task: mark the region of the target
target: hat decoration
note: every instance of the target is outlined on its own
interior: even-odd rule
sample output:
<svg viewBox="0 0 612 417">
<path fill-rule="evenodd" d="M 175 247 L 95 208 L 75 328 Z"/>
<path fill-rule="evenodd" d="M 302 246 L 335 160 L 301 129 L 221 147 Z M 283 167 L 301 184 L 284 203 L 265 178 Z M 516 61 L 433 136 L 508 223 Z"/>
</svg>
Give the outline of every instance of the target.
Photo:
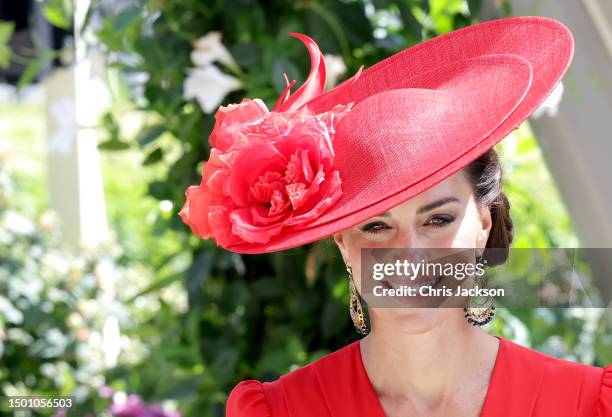
<svg viewBox="0 0 612 417">
<path fill-rule="evenodd" d="M 317 45 L 311 38 L 302 34 L 290 33 L 306 45 L 311 61 L 311 68 L 307 81 L 293 94 L 289 94 L 296 81 L 289 82 L 285 74 L 287 86 L 270 112 L 262 100 L 244 98 L 241 103 L 221 106 L 215 115 L 215 124 L 209 139 L 211 148 L 209 160 L 204 163 L 201 184 L 186 188 L 186 201 L 179 214 L 195 234 L 204 239 L 212 238 L 217 244 L 224 247 L 242 243 L 266 243 L 285 228 L 297 230 L 315 219 L 332 206 L 342 196 L 342 181 L 334 163 L 333 139 L 337 122 L 351 109 L 352 104 L 340 104 L 325 112 L 316 114 L 303 105 L 326 90 L 326 69 L 324 57 Z M 346 82 L 351 83 L 359 76 L 359 72 Z"/>
</svg>

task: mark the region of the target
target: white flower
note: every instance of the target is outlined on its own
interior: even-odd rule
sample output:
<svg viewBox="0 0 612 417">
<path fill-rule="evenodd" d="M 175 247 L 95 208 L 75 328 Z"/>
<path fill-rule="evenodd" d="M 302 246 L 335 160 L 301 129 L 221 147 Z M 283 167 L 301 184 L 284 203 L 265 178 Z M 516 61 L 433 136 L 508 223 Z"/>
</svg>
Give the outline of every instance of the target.
<svg viewBox="0 0 612 417">
<path fill-rule="evenodd" d="M 127 394 L 123 391 L 117 391 L 113 393 L 113 402 L 118 404 L 122 404 L 126 402 L 127 400 Z"/>
<path fill-rule="evenodd" d="M 324 56 L 327 72 L 328 81 L 327 79 L 327 88 L 332 88 L 336 83 L 338 78 L 345 73 L 347 69 L 342 57 L 338 55 L 326 54 Z"/>
<path fill-rule="evenodd" d="M 197 68 L 189 70 L 189 74 L 184 83 L 183 88 L 183 95 L 185 99 L 189 99 L 196 98 L 205 113 L 211 113 L 216 110 L 228 93 L 234 90 L 241 88 L 243 84 L 241 80 L 223 73 L 215 65 L 209 65 L 203 68 Z"/>
<path fill-rule="evenodd" d="M 557 116 L 559 107 L 564 89 L 562 82 L 559 82 L 550 94 L 544 101 L 536 110 L 532 115 L 533 118 L 540 118 L 544 114 L 548 115 L 549 117 L 553 117 Z"/>
<path fill-rule="evenodd" d="M 214 31 L 216 32 L 211 32 L 197 39 L 193 43 L 194 48 L 191 54 L 191 59 L 194 64 L 199 67 L 206 67 L 216 61 L 220 62 L 230 67 L 235 65 L 235 61 L 229 52 L 221 42 L 222 32 Z"/>
<path fill-rule="evenodd" d="M 26 217 L 16 212 L 8 211 L 5 216 L 5 226 L 8 231 L 16 234 L 23 235 L 30 235 L 34 234 L 36 230 L 34 224 Z"/>
</svg>

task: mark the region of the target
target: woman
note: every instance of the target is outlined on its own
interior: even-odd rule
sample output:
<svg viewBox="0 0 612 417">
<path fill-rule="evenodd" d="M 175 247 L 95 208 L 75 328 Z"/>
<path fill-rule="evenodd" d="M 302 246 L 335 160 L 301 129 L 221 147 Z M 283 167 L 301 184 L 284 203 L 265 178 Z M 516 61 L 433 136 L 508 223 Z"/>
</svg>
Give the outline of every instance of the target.
<svg viewBox="0 0 612 417">
<path fill-rule="evenodd" d="M 601 368 L 565 361 L 487 334 L 478 327 L 491 319 L 494 308 L 370 308 L 370 330 L 366 326 L 359 298 L 362 248 L 473 248 L 480 253 L 487 248 L 508 248 L 513 238 L 508 202 L 501 191 L 501 169 L 493 146 L 520 124 L 544 101 L 566 72 L 573 54 L 573 39 L 568 29 L 557 21 L 536 16 L 501 19 L 461 29 L 407 49 L 361 72 L 325 93 L 325 61 L 313 40 L 294 33 L 309 49 L 312 66 L 307 82 L 290 96 L 291 82 L 271 113 L 259 99 L 219 108 L 210 141 L 212 154 L 205 165 L 201 185 L 187 188 L 187 200 L 180 214 L 195 234 L 237 253 L 262 253 L 283 250 L 332 236 L 349 271 L 352 319 L 358 332 L 368 336 L 271 382 L 243 381 L 234 388 L 227 401 L 227 416 L 435 416 L 528 417 L 551 416 L 612 417 L 612 366 Z"/>
</svg>

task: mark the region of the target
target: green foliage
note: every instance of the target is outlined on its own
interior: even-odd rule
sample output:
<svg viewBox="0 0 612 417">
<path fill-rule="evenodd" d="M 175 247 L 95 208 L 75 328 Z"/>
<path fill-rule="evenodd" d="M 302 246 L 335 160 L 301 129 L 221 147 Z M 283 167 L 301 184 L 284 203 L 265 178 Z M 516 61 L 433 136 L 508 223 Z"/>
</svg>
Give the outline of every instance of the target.
<svg viewBox="0 0 612 417">
<path fill-rule="evenodd" d="M 105 178 L 110 220 L 123 250 L 110 257 L 123 272 L 121 285 L 117 285 L 116 308 L 126 312 L 121 334 L 129 341 L 116 366 L 79 376 L 90 365 L 79 357 L 79 329 L 68 324 L 86 322 L 87 305 L 98 310 L 99 282 L 91 278 L 96 260 L 84 255 L 85 265 L 73 281 L 27 255 L 36 246 L 41 254 L 56 253 L 55 245 L 46 238 L 6 234 L 0 250 L 19 278 L 12 280 L 6 270 L 0 269 L 0 287 L 3 295 L 26 278 L 41 288 L 38 303 L 18 301 L 24 298 L 12 289 L 3 305 L 13 307 L 2 316 L 15 320 L 44 304 L 52 317 L 35 323 L 0 322 L 0 334 L 11 332 L 11 339 L 4 339 L 5 357 L 0 352 L 0 383 L 6 394 L 21 381 L 32 381 L 29 391 L 55 393 L 81 387 L 85 393 L 81 413 L 101 410 L 102 404 L 93 391 L 104 381 L 117 390 L 140 393 L 146 400 L 176 400 L 186 416 L 222 416 L 228 392 L 242 378 L 272 379 L 344 345 L 356 338 L 348 312 L 348 287 L 342 258 L 328 239 L 285 252 L 263 255 L 236 255 L 192 236 L 177 214 L 184 201 L 185 187 L 200 182 L 201 163 L 209 157 L 208 137 L 214 124 L 214 115 L 204 113 L 195 101 L 183 98 L 183 86 L 189 66 L 193 40 L 211 31 L 219 31 L 239 67 L 222 69 L 240 78 L 245 87 L 227 96 L 223 104 L 238 102 L 244 97 L 261 98 L 271 108 L 285 85 L 282 73 L 302 83 L 310 66 L 303 44 L 287 35 L 298 31 L 312 36 L 324 52 L 340 55 L 348 68 L 345 77 L 406 47 L 455 28 L 475 23 L 481 1 L 442 0 L 373 0 L 374 10 L 361 1 L 256 1 L 146 0 L 138 7 L 128 7 L 106 17 L 95 33 L 108 56 L 108 80 L 116 104 L 99 125 L 104 138 L 100 147 L 106 151 Z M 576 242 L 568 216 L 549 178 L 534 138 L 528 131 L 520 130 L 515 138 L 500 145 L 506 167 L 506 187 L 511 201 L 518 247 L 574 246 Z M 610 362 L 610 319 L 599 311 L 501 309 L 488 330 L 548 352 L 584 362 L 601 364 Z M 112 151 L 130 153 L 142 166 L 118 164 Z M 68 376 L 56 380 L 41 373 L 48 363 Z M 35 352 L 23 348 L 18 333 L 43 349 Z M 93 331 L 102 327 L 95 313 L 84 327 Z M 146 80 L 135 86 L 127 77 L 144 73 Z M 136 113 L 140 122 L 134 132 L 126 120 Z M 47 339 L 47 329 L 55 328 L 64 337 Z M 12 376 L 13 368 L 33 374 L 34 379 L 25 375 Z"/>
<path fill-rule="evenodd" d="M 496 146 L 502 160 L 504 171 L 504 190 L 511 204 L 511 214 L 515 227 L 515 236 L 512 248 L 576 248 L 580 246 L 567 211 L 551 177 L 536 139 L 527 121 L 516 130 Z M 499 310 L 501 314 L 490 330 L 556 356 L 577 361 L 602 365 L 609 363 L 610 354 L 605 352 L 612 351 L 612 342 L 609 335 L 612 330 L 611 311 L 597 308 L 578 309 L 524 308 L 512 308 L 505 310 Z M 542 281 L 543 277 L 538 268 L 529 268 L 528 280 Z M 523 276 L 520 264 L 514 270 L 518 276 Z"/>
<path fill-rule="evenodd" d="M 46 0 L 42 10 L 43 14 L 48 22 L 57 27 L 68 30 L 72 27 L 73 23 L 72 21 L 74 14 L 74 0 Z"/>
<path fill-rule="evenodd" d="M 20 89 L 33 82 L 43 69 L 59 56 L 59 52 L 48 48 L 41 41 L 37 32 L 31 31 L 35 49 L 23 48 L 14 52 L 9 44 L 14 33 L 14 22 L 10 22 L 0 21 L 0 68 L 9 68 L 12 61 L 25 66 L 17 84 Z M 46 20 L 51 24 L 59 28 L 68 29 L 72 28 L 73 0 L 47 0 L 42 8 Z"/>
<path fill-rule="evenodd" d="M 9 46 L 9 42 L 14 31 L 14 23 L 10 22 L 0 21 L 0 67 L 5 69 L 9 67 L 12 53 L 12 51 Z"/>
<path fill-rule="evenodd" d="M 98 365 L 97 351 L 88 342 L 89 335 L 99 318 L 89 314 L 85 307 L 94 301 L 99 292 L 99 264 L 113 257 L 112 246 L 96 254 L 86 253 L 79 257 L 72 256 L 62 248 L 57 221 L 51 213 L 45 213 L 36 222 L 30 219 L 31 214 L 17 206 L 14 201 L 15 185 L 5 166 L 5 159 L 0 159 L 0 391 L 4 395 L 78 395 L 81 400 L 91 394 L 96 384 L 103 380 L 103 370 Z M 87 403 L 92 408 L 94 401 L 90 396 Z"/>
<path fill-rule="evenodd" d="M 309 60 L 302 44 L 289 36 L 289 32 L 306 33 L 316 41 L 324 53 L 340 54 L 347 68 L 346 76 L 353 75 L 361 65 L 371 65 L 399 50 L 453 28 L 456 22 L 470 24 L 477 21 L 455 1 L 448 4 L 408 1 L 376 2 L 376 9 L 368 11 L 362 1 L 264 2 L 235 0 L 211 2 L 166 0 L 162 2 L 148 1 L 143 8 L 129 7 L 104 20 L 96 34 L 110 59 L 109 63 L 118 74 L 145 73 L 148 79 L 141 87 L 144 97 L 137 107 L 146 115 L 142 130 L 128 138 L 116 127 L 123 111 L 114 110 L 105 120 L 109 139 L 102 148 L 122 148 L 128 143 L 144 152 L 143 165 L 157 167 L 164 172 L 149 184 L 149 193 L 157 199 L 171 201 L 176 210 L 164 225 L 189 235 L 188 230 L 176 214 L 184 202 L 186 187 L 200 182 L 200 163 L 207 159 L 210 150 L 207 140 L 214 124 L 213 115 L 204 113 L 195 102 L 183 99 L 183 87 L 190 61 L 193 41 L 211 31 L 222 31 L 222 40 L 240 68 L 225 68 L 241 78 L 245 88 L 226 97 L 225 104 L 240 101 L 243 97 L 262 98 L 270 109 L 286 85 L 283 76 L 303 82 L 309 69 Z M 150 291 L 157 291 L 170 282 L 182 280 L 187 291 L 190 309 L 187 317 L 154 354 L 156 370 L 145 364 L 130 371 L 127 381 L 138 381 L 129 389 L 161 396 L 182 395 L 181 403 L 203 415 L 223 415 L 226 395 L 237 382 L 246 378 L 273 379 L 297 366 L 303 365 L 353 340 L 355 335 L 348 313 L 346 275 L 339 254 L 328 240 L 283 253 L 252 256 L 242 256 L 224 251 L 213 244 L 190 236 L 181 250 L 193 252 L 193 264 L 186 273 L 160 277 L 151 284 Z M 139 376 L 177 367 L 176 358 L 167 357 L 190 346 L 196 355 L 182 362 L 185 382 Z M 120 97 L 125 82 L 113 82 L 115 95 Z M 374 37 L 376 29 L 386 35 Z M 160 314 L 159 321 L 170 320 Z"/>
<path fill-rule="evenodd" d="M 183 203 L 185 187 L 200 182 L 200 163 L 209 157 L 208 137 L 214 124 L 213 115 L 202 112 L 195 102 L 182 99 L 193 40 L 211 31 L 222 31 L 224 43 L 240 68 L 224 68 L 242 79 L 245 88 L 227 96 L 224 103 L 239 102 L 243 97 L 260 98 L 271 108 L 286 84 L 281 74 L 303 82 L 310 65 L 302 44 L 287 35 L 290 31 L 309 34 L 325 52 L 340 55 L 348 68 L 345 77 L 353 74 L 362 64 L 368 66 L 408 46 L 473 22 L 482 2 L 451 0 L 430 0 L 374 1 L 373 11 L 360 1 L 343 2 L 324 0 L 308 2 L 235 0 L 211 2 L 167 0 L 146 2 L 144 9 L 129 8 L 106 18 L 97 33 L 114 69 L 120 74 L 145 73 L 144 98 L 138 106 L 147 119 L 143 129 L 131 137 L 116 138 L 146 152 L 142 165 L 160 165 L 164 173 L 149 184 L 149 193 L 157 199 L 172 201 L 175 212 L 166 225 L 189 235 L 176 213 Z M 158 291 L 170 282 L 182 280 L 188 293 L 190 311 L 161 349 L 155 350 L 156 366 L 169 370 L 181 363 L 185 379 L 166 383 L 152 377 L 158 372 L 145 364 L 128 372 L 132 389 L 162 395 L 181 395 L 183 404 L 202 415 L 222 416 L 227 392 L 239 381 L 246 378 L 272 379 L 343 345 L 356 337 L 348 316 L 346 276 L 340 257 L 328 240 L 282 253 L 242 257 L 219 249 L 210 241 L 203 242 L 190 235 L 181 250 L 192 252 L 193 263 L 185 275 L 177 274 L 152 282 L 149 291 Z M 525 172 L 547 173 L 540 156 L 521 168 L 511 167 L 508 182 L 517 228 L 518 244 L 551 246 L 575 243 L 567 214 L 560 209 L 551 218 L 543 205 L 562 207 L 549 177 L 537 182 L 525 176 Z M 538 348 L 569 357 L 578 346 L 580 329 L 598 323 L 599 316 L 574 319 L 564 313 L 504 310 L 490 330 L 524 342 Z M 546 186 L 549 200 L 539 199 L 523 210 L 520 205 L 531 192 L 529 184 Z M 517 151 L 516 160 L 538 151 L 532 136 Z M 593 345 L 587 345 L 579 359 L 592 362 Z M 175 352 L 190 351 L 200 359 L 171 357 Z M 174 151 L 177 157 L 170 159 L 164 155 Z M 158 320 L 165 323 L 171 318 L 160 316 Z M 541 210 L 534 219 L 533 210 Z M 118 111 L 112 117 L 121 118 Z"/>
<path fill-rule="evenodd" d="M 504 188 L 511 204 L 511 217 L 520 221 L 524 219 L 537 219 L 537 221 L 523 221 L 513 243 L 513 247 L 524 248 L 536 248 L 559 247 L 573 248 L 578 247 L 579 243 L 572 226 L 569 215 L 555 186 L 554 180 L 550 175 L 535 137 L 527 122 L 500 143 L 498 147 L 504 166 L 505 183 Z"/>
<path fill-rule="evenodd" d="M 153 351 L 161 346 L 166 324 L 174 332 L 187 306 L 182 288 L 178 285 L 165 285 L 163 292 L 145 293 L 144 287 L 149 281 L 150 271 L 131 257 L 126 260 L 124 250 L 111 240 L 94 250 L 86 247 L 76 253 L 64 247 L 57 217 L 50 210 L 38 214 L 26 205 L 22 195 L 23 177 L 12 172 L 10 152 L 0 152 L 0 396 L 37 395 L 52 397 L 63 395 L 76 396 L 77 406 L 73 413 L 78 416 L 93 415 L 110 416 L 106 411 L 110 400 L 98 396 L 98 391 L 106 382 L 119 392 L 128 389 L 122 368 L 134 369 L 142 363 L 152 364 L 154 369 L 158 369 Z M 166 374 L 169 378 L 176 373 L 177 353 L 163 343 L 173 361 Z M 116 319 L 119 333 L 111 332 L 112 319 Z M 49 409 L 34 415 L 51 415 L 54 411 Z M 198 356 L 187 352 L 182 357 L 192 356 L 197 364 Z M 167 320 L 156 320 L 160 314 Z M 173 398 L 169 394 L 161 398 Z"/>
</svg>

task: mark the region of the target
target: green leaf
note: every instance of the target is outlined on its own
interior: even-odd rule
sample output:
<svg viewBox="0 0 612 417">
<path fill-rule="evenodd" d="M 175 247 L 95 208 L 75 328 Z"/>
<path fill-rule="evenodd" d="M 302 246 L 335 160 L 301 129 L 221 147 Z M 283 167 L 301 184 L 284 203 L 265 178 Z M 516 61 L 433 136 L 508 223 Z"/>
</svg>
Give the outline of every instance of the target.
<svg viewBox="0 0 612 417">
<path fill-rule="evenodd" d="M 141 9 L 137 7 L 128 7 L 118 14 L 114 20 L 113 25 L 115 30 L 119 32 L 123 31 L 135 21 L 140 15 Z"/>
<path fill-rule="evenodd" d="M 595 350 L 602 365 L 612 364 L 612 310 L 607 309 L 602 315 L 595 343 Z"/>
<path fill-rule="evenodd" d="M 160 161 L 163 159 L 163 152 L 161 148 L 156 148 L 156 149 L 147 155 L 147 156 L 142 163 L 143 166 L 151 165 Z"/>
<path fill-rule="evenodd" d="M 59 28 L 67 30 L 71 29 L 73 24 L 72 17 L 74 13 L 73 7 L 71 1 L 55 0 L 50 0 L 43 9 L 43 14 L 49 23 Z"/>
<path fill-rule="evenodd" d="M 508 0 L 504 0 L 502 5 L 504 12 L 506 15 L 507 16 L 511 16 L 512 14 L 512 7 L 509 1 Z"/>
<path fill-rule="evenodd" d="M 123 41 L 124 39 L 121 32 L 116 31 L 113 26 L 114 22 L 111 17 L 105 17 L 102 22 L 102 27 L 96 31 L 95 35 L 103 45 L 110 50 L 117 51 L 123 51 Z"/>
<path fill-rule="evenodd" d="M 128 303 L 130 304 L 136 299 L 141 296 L 157 291 L 168 286 L 174 282 L 182 279 L 185 275 L 184 271 L 178 273 L 172 274 L 166 277 L 159 279 L 153 283 L 143 290 L 139 292 L 135 295 L 129 298 Z"/>
<path fill-rule="evenodd" d="M 106 150 L 115 151 L 128 149 L 130 147 L 129 143 L 116 139 L 112 139 L 104 142 L 101 142 L 98 146 L 99 149 Z"/>
<path fill-rule="evenodd" d="M 170 190 L 168 184 L 163 181 L 154 181 L 149 184 L 148 190 L 150 195 L 159 200 L 170 199 L 172 195 Z"/>
<path fill-rule="evenodd" d="M 0 44 L 7 44 L 10 40 L 14 31 L 14 26 L 15 26 L 14 22 L 10 21 L 4 21 L 0 20 Z"/>
<path fill-rule="evenodd" d="M 19 79 L 17 86 L 18 90 L 29 84 L 37 77 L 46 62 L 43 58 L 38 58 L 33 60 L 29 63 Z"/>
<path fill-rule="evenodd" d="M 462 12 L 464 4 L 464 0 L 431 0 L 431 11 L 430 15 L 433 20 L 435 31 L 436 29 L 437 34 L 441 34 L 449 32 L 454 29 L 454 15 Z"/>
<path fill-rule="evenodd" d="M 146 129 L 142 134 L 138 140 L 139 146 L 143 147 L 157 139 L 158 137 L 166 131 L 166 127 L 162 125 L 155 125 Z"/>
<path fill-rule="evenodd" d="M 14 31 L 14 22 L 0 21 L 0 67 L 5 69 L 9 67 L 12 54 L 12 51 L 9 43 L 10 43 L 11 38 Z"/>
</svg>

